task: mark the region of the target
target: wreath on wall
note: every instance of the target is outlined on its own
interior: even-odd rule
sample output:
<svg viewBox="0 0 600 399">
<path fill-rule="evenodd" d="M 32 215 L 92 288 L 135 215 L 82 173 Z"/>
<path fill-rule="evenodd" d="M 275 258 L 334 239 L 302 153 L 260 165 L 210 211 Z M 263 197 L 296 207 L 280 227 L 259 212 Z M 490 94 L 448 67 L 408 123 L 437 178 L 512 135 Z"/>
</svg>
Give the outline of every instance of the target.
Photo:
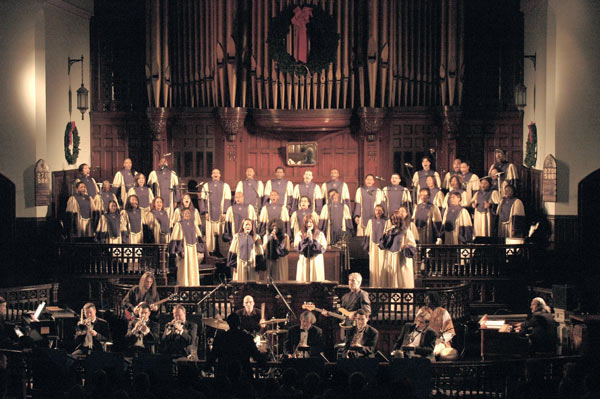
<svg viewBox="0 0 600 399">
<path fill-rule="evenodd" d="M 277 64 L 280 72 L 305 76 L 309 70 L 312 73 L 319 72 L 326 68 L 335 60 L 339 39 L 339 35 L 336 30 L 336 22 L 334 18 L 323 10 L 320 6 L 303 6 L 293 5 L 283 10 L 275 17 L 271 18 L 267 40 L 271 57 Z M 302 29 L 306 30 L 304 35 L 313 39 L 310 43 L 310 52 L 305 60 L 297 59 L 287 51 L 286 39 L 292 25 L 296 25 L 297 23 L 304 24 L 301 28 L 297 30 L 297 36 Z M 298 46 L 297 37 L 293 46 Z M 304 45 L 306 47 L 306 38 Z"/>
<path fill-rule="evenodd" d="M 70 165 L 75 164 L 77 160 L 79 153 L 79 149 L 80 139 L 76 125 L 74 120 L 66 124 L 64 139 L 64 144 L 65 158 Z"/>
</svg>

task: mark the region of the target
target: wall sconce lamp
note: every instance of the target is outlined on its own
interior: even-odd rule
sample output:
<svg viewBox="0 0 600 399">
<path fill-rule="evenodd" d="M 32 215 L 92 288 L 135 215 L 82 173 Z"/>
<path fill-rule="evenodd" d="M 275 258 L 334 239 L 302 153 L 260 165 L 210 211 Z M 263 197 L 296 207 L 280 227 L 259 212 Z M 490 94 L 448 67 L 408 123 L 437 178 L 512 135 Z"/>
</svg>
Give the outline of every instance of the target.
<svg viewBox="0 0 600 399">
<path fill-rule="evenodd" d="M 89 109 L 88 102 L 88 95 L 89 91 L 85 88 L 83 80 L 83 62 L 84 58 L 83 55 L 78 59 L 73 59 L 68 56 L 68 73 L 69 77 L 72 64 L 79 62 L 81 62 L 81 74 L 82 78 L 81 87 L 77 91 L 77 109 L 81 112 L 83 121 L 85 112 Z M 71 88 L 69 85 L 69 113 L 71 116 L 72 106 L 72 95 Z"/>
<path fill-rule="evenodd" d="M 523 82 L 523 71 L 521 77 L 521 82 L 518 83 L 515 88 L 515 104 L 519 110 L 523 110 L 526 106 L 527 94 L 527 89 Z M 529 59 L 533 63 L 534 71 L 536 70 L 536 52 L 532 55 L 524 55 L 524 59 Z"/>
</svg>

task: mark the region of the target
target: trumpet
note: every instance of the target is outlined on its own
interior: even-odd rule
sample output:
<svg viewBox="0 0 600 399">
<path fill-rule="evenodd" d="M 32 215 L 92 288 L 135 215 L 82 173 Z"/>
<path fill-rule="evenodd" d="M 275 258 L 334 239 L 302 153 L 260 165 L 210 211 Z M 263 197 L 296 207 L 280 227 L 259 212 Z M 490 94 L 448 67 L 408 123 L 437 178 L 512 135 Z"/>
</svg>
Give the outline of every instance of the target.
<svg viewBox="0 0 600 399">
<path fill-rule="evenodd" d="M 172 333 L 175 334 L 180 334 L 183 332 L 184 326 L 182 321 L 175 319 L 174 319 L 165 325 L 165 335 L 168 335 Z"/>
<path fill-rule="evenodd" d="M 83 347 L 92 349 L 93 345 L 92 332 L 93 328 L 91 324 L 91 319 L 86 319 L 84 315 L 84 308 L 81 309 L 80 319 L 77 324 L 76 329 L 76 337 L 84 336 L 84 340 Z"/>
<path fill-rule="evenodd" d="M 135 342 L 134 346 L 143 348 L 144 346 L 143 337 L 149 334 L 150 330 L 148 326 L 149 319 L 145 319 L 139 318 L 133 328 L 131 334 L 136 336 L 137 338 L 136 342 Z"/>
</svg>

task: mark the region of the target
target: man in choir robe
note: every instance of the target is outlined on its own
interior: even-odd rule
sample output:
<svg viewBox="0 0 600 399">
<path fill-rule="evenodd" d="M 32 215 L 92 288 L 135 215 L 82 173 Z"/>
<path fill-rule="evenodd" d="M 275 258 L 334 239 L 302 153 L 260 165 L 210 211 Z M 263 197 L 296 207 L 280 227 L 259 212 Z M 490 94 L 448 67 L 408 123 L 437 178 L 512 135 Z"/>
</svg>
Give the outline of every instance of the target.
<svg viewBox="0 0 600 399">
<path fill-rule="evenodd" d="M 441 183 L 439 173 L 431 169 L 431 162 L 430 157 L 426 156 L 422 158 L 422 169 L 416 172 L 413 176 L 413 186 L 416 191 L 414 192 L 419 193 L 420 189 L 426 187 L 426 179 L 428 176 L 432 176 L 435 178 L 437 187 L 441 187 Z"/>
<path fill-rule="evenodd" d="M 284 233 L 288 235 L 288 237 L 292 237 L 290 227 L 290 219 L 287 208 L 283 204 L 279 203 L 279 196 L 278 191 L 272 190 L 269 195 L 269 201 L 263 206 L 259 218 L 259 224 L 258 229 L 261 236 L 265 234 L 269 222 L 274 219 L 280 219 L 284 224 Z"/>
<path fill-rule="evenodd" d="M 280 166 L 275 169 L 275 179 L 268 180 L 264 189 L 264 198 L 263 203 L 269 202 L 268 201 L 271 191 L 276 191 L 278 194 L 278 204 L 286 207 L 289 215 L 292 209 L 293 197 L 294 188 L 292 182 L 284 178 L 285 174 L 284 168 Z"/>
<path fill-rule="evenodd" d="M 467 210 L 460 205 L 461 197 L 459 193 L 455 192 L 450 192 L 449 197 L 448 206 L 445 210 L 442 222 L 442 226 L 444 241 L 444 245 L 457 245 L 471 242 L 473 238 L 473 229 L 470 215 Z M 437 243 L 442 243 L 439 238 Z"/>
<path fill-rule="evenodd" d="M 350 210 L 351 206 L 349 190 L 347 184 L 339 179 L 340 174 L 337 168 L 333 168 L 330 173 L 331 180 L 322 184 L 321 188 L 321 192 L 327 202 L 332 199 L 328 195 L 332 190 L 336 190 L 340 196 L 340 201 L 346 205 L 347 205 Z"/>
<path fill-rule="evenodd" d="M 353 233 L 352 217 L 349 208 L 346 204 L 340 202 L 340 195 L 337 190 L 333 189 L 329 193 L 329 199 L 326 206 L 323 207 L 320 216 L 320 222 L 319 229 L 324 232 L 328 243 L 334 244 L 344 237 L 345 232 L 349 236 Z"/>
<path fill-rule="evenodd" d="M 93 201 L 87 193 L 86 183 L 80 182 L 76 184 L 77 192 L 68 199 L 66 211 L 70 218 L 67 219 L 70 224 L 69 225 L 73 232 L 73 237 L 93 237 L 94 231 L 92 221 L 92 215 L 95 210 Z"/>
<path fill-rule="evenodd" d="M 315 314 L 309 311 L 305 311 L 299 316 L 300 325 L 294 325 L 289 329 L 284 341 L 284 351 L 288 358 L 294 357 L 301 358 L 314 356 L 318 356 L 322 352 L 323 342 L 322 331 L 319 327 L 315 326 L 316 320 Z"/>
<path fill-rule="evenodd" d="M 491 237 L 494 231 L 494 222 L 497 206 L 500 201 L 500 197 L 497 190 L 491 190 L 491 177 L 485 177 L 480 180 L 480 189 L 474 196 L 471 204 L 474 209 L 474 233 L 475 237 Z"/>
<path fill-rule="evenodd" d="M 391 215 L 395 211 L 401 207 L 399 206 L 404 206 L 408 209 L 410 209 L 411 199 L 410 191 L 404 187 L 400 185 L 401 179 L 400 175 L 397 173 L 393 173 L 390 180 L 391 184 L 383 188 L 383 192 L 385 200 L 386 212 L 387 215 Z"/>
<path fill-rule="evenodd" d="M 152 171 L 149 175 L 147 184 L 153 189 L 154 197 L 161 197 L 163 200 L 163 207 L 170 217 L 172 217 L 175 206 L 181 199 L 181 193 L 179 189 L 179 181 L 176 173 L 169 168 L 166 158 L 162 157 L 159 161 L 159 166 L 157 170 Z"/>
<path fill-rule="evenodd" d="M 117 204 L 117 208 L 119 209 L 119 203 L 117 198 L 113 191 L 112 192 L 111 184 L 108 180 L 104 180 L 102 184 L 102 190 L 100 194 L 101 198 L 100 208 L 103 213 L 109 212 L 109 205 L 112 200 Z"/>
<path fill-rule="evenodd" d="M 466 204 L 470 204 L 472 200 L 473 196 L 479 189 L 479 180 L 478 176 L 470 171 L 470 163 L 467 161 L 463 161 L 460 166 L 462 181 L 466 196 Z"/>
<path fill-rule="evenodd" d="M 225 218 L 225 223 L 223 235 L 223 241 L 230 242 L 235 234 L 240 231 L 242 219 L 251 219 L 255 227 L 257 223 L 257 217 L 254 206 L 245 202 L 245 195 L 241 192 L 236 192 L 234 196 L 234 203 L 227 210 Z"/>
<path fill-rule="evenodd" d="M 123 163 L 123 169 L 117 171 L 114 177 L 112 185 L 119 200 L 121 205 L 124 205 L 127 201 L 127 195 L 130 189 L 135 186 L 135 179 L 134 179 L 136 172 L 132 168 L 132 162 L 130 158 L 126 158 Z"/>
<path fill-rule="evenodd" d="M 373 216 L 375 206 L 384 203 L 384 198 L 382 190 L 374 186 L 375 180 L 374 175 L 368 174 L 364 180 L 364 185 L 358 188 L 356 192 L 355 199 L 354 220 L 357 225 L 357 236 L 365 236 L 365 229 L 368 222 Z"/>
<path fill-rule="evenodd" d="M 527 234 L 526 228 L 525 211 L 524 206 L 521 200 L 515 197 L 515 191 L 514 187 L 510 185 L 506 185 L 504 191 L 504 196 L 500 201 L 498 207 L 498 237 L 521 238 Z"/>
<path fill-rule="evenodd" d="M 496 149 L 494 153 L 495 157 L 495 162 L 490 167 L 488 175 L 492 176 L 492 169 L 495 168 L 498 172 L 498 190 L 502 198 L 504 195 L 505 182 L 514 187 L 518 179 L 517 171 L 514 164 L 508 162 L 505 158 L 505 151 L 501 149 Z"/>
<path fill-rule="evenodd" d="M 451 170 L 445 174 L 443 183 L 442 188 L 449 191 L 450 189 L 450 178 L 453 176 L 462 174 L 461 173 L 461 165 L 462 161 L 460 158 L 456 158 L 453 162 L 452 169 L 453 170 Z"/>
<path fill-rule="evenodd" d="M 418 236 L 414 239 L 422 244 L 434 244 L 441 233 L 442 217 L 438 207 L 433 204 L 430 200 L 430 192 L 428 188 L 424 188 L 419 191 L 420 203 L 415 208 L 413 215 L 413 220 L 417 230 Z"/>
<path fill-rule="evenodd" d="M 319 186 L 313 182 L 313 176 L 312 171 L 308 170 L 304 172 L 303 178 L 303 182 L 298 184 L 294 187 L 292 211 L 299 210 L 299 202 L 301 197 L 308 197 L 310 200 L 310 208 L 319 215 L 323 205 L 323 195 Z"/>
<path fill-rule="evenodd" d="M 78 169 L 80 174 L 76 180 L 75 179 L 75 184 L 82 182 L 86 185 L 87 192 L 91 199 L 94 205 L 94 209 L 98 211 L 102 208 L 101 198 L 99 189 L 95 180 L 91 175 L 91 170 L 88 164 L 82 163 Z M 100 215 L 94 215 L 93 218 L 97 221 L 99 216 Z"/>
<path fill-rule="evenodd" d="M 201 193 L 201 213 L 206 215 L 206 251 L 218 257 L 222 257 L 218 248 L 218 240 L 223 231 L 223 224 L 225 220 L 225 214 L 231 203 L 231 190 L 228 184 L 221 181 L 221 173 L 219 169 L 213 169 L 211 176 L 212 180 L 208 183 L 204 184 Z"/>
<path fill-rule="evenodd" d="M 253 206 L 256 214 L 260 214 L 263 202 L 264 188 L 262 181 L 255 179 L 255 171 L 253 167 L 247 167 L 245 173 L 246 179 L 238 182 L 236 186 L 235 193 L 239 192 L 244 194 L 244 204 Z"/>
</svg>

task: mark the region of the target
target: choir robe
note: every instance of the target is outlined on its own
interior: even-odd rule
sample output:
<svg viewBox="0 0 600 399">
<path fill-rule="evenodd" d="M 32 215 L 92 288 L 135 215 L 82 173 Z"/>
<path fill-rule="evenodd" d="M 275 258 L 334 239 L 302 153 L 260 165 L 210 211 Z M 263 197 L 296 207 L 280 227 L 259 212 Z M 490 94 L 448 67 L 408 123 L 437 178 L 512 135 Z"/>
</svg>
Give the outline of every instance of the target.
<svg viewBox="0 0 600 399">
<path fill-rule="evenodd" d="M 211 181 L 203 185 L 201 193 L 201 214 L 206 214 L 206 245 L 208 253 L 215 252 L 217 236 L 223 235 L 223 224 L 220 220 L 221 216 L 224 214 L 231 204 L 231 190 L 228 184 L 221 181 Z"/>
<path fill-rule="evenodd" d="M 155 209 L 153 209 L 145 215 L 145 225 L 147 225 L 152 233 L 153 243 L 158 244 L 168 244 L 170 241 L 170 219 L 167 210 L 163 210 L 159 211 Z"/>
<path fill-rule="evenodd" d="M 383 204 L 384 200 L 383 191 L 373 186 L 370 188 L 363 186 L 357 189 L 355 197 L 355 207 L 353 216 L 354 218 L 359 217 L 359 221 L 357 225 L 357 236 L 365 236 L 365 229 L 368 222 L 374 215 L 374 209 L 376 205 Z"/>
<path fill-rule="evenodd" d="M 426 181 L 427 176 L 433 176 L 436 182 L 436 187 L 441 187 L 441 180 L 439 174 L 435 171 L 431 169 L 427 171 L 422 169 L 414 173 L 412 181 L 413 185 L 416 189 L 417 194 L 421 188 L 427 188 Z"/>
<path fill-rule="evenodd" d="M 97 212 L 102 208 L 100 192 L 98 188 L 97 184 L 94 178 L 89 176 L 81 175 L 74 181 L 76 186 L 79 182 L 83 182 L 86 186 L 87 192 L 91 199 L 94 203 L 94 208 Z"/>
<path fill-rule="evenodd" d="M 109 205 L 110 201 L 114 201 L 117 205 L 117 209 L 120 209 L 119 203 L 116 196 L 115 195 L 112 191 L 103 191 L 100 195 L 101 199 L 100 206 L 101 204 L 101 208 L 100 208 L 102 213 L 108 213 L 109 211 Z"/>
<path fill-rule="evenodd" d="M 323 195 L 319 186 L 315 183 L 311 181 L 310 183 L 301 182 L 294 187 L 293 195 L 293 199 L 292 210 L 295 211 L 299 209 L 299 204 L 301 197 L 307 196 L 310 199 L 311 203 L 309 208 L 313 210 L 316 214 L 320 214 L 321 210 L 323 206 Z"/>
<path fill-rule="evenodd" d="M 131 169 L 123 169 L 115 173 L 112 185 L 113 189 L 123 205 L 126 204 L 128 193 L 131 188 L 135 186 L 135 181 L 134 177 L 136 172 Z"/>
<path fill-rule="evenodd" d="M 301 282 L 320 281 L 325 281 L 324 258 L 323 254 L 327 248 L 327 242 L 324 233 L 320 231 L 315 236 L 314 234 L 312 242 L 300 232 L 295 235 L 294 246 L 297 250 L 299 254 L 296 275 L 296 280 Z"/>
<path fill-rule="evenodd" d="M 321 188 L 322 196 L 323 194 L 324 203 L 329 203 L 329 190 L 335 189 L 339 193 L 340 197 L 340 202 L 341 202 L 348 206 L 349 210 L 351 207 L 350 196 L 348 187 L 346 183 L 340 180 L 331 180 L 322 184 Z"/>
<path fill-rule="evenodd" d="M 290 220 L 287 208 L 280 204 L 265 204 L 259 216 L 259 222 L 258 231 L 260 235 L 264 235 L 268 226 L 269 222 L 274 219 L 280 219 L 284 224 L 284 230 L 286 234 L 291 235 L 290 228 Z"/>
<path fill-rule="evenodd" d="M 515 197 L 509 199 L 503 197 L 500 201 L 497 209 L 498 219 L 498 237 L 524 237 L 527 233 L 526 229 L 525 212 L 524 206 L 521 200 Z"/>
<path fill-rule="evenodd" d="M 345 233 L 352 234 L 353 230 L 352 217 L 348 206 L 343 203 L 335 203 L 331 202 L 323 207 L 320 215 L 319 226 L 319 230 L 323 231 L 326 235 L 327 242 L 334 245 L 341 237 Z"/>
<path fill-rule="evenodd" d="M 436 241 L 440 236 L 442 224 L 442 217 L 438 207 L 430 202 L 426 203 L 420 203 L 415 209 L 413 213 L 413 218 L 417 233 L 415 240 L 422 244 L 435 244 Z"/>
<path fill-rule="evenodd" d="M 454 176 L 462 176 L 462 175 L 459 169 L 458 171 L 451 171 L 446 173 L 444 177 L 443 183 L 442 183 L 441 187 L 446 190 L 449 191 L 451 187 L 450 186 L 450 179 Z"/>
<path fill-rule="evenodd" d="M 433 188 L 429 188 L 430 193 L 429 202 L 433 203 L 439 209 L 441 214 L 444 207 L 445 196 L 441 189 L 439 187 L 435 187 Z M 422 202 L 419 197 L 418 200 L 417 198 L 417 204 L 420 204 Z"/>
<path fill-rule="evenodd" d="M 258 271 L 265 271 L 266 267 L 263 250 L 262 241 L 258 235 L 251 235 L 241 232 L 234 235 L 227 257 L 227 267 L 232 268 L 232 280 L 241 282 L 258 280 Z"/>
<path fill-rule="evenodd" d="M 462 180 L 464 183 L 466 198 L 466 204 L 471 204 L 474 194 L 479 190 L 479 177 L 473 173 L 469 172 L 466 174 L 461 176 Z M 468 206 L 464 205 L 462 206 Z"/>
<path fill-rule="evenodd" d="M 118 211 L 115 213 L 108 213 L 101 215 L 96 231 L 96 236 L 98 241 L 102 243 L 109 244 L 122 244 L 122 233 L 125 232 L 124 227 L 121 222 L 121 215 Z"/>
<path fill-rule="evenodd" d="M 163 206 L 170 218 L 172 216 L 176 205 L 181 199 L 181 193 L 179 189 L 179 180 L 175 172 L 167 167 L 163 167 L 149 173 L 147 184 L 152 188 L 154 197 L 161 197 L 163 201 Z"/>
<path fill-rule="evenodd" d="M 192 219 L 196 225 L 200 228 L 202 224 L 202 220 L 200 214 L 200 213 L 197 209 L 192 206 L 188 208 L 184 208 L 183 206 L 178 206 L 175 210 L 171 218 L 171 228 L 173 228 L 175 224 L 177 224 L 182 218 L 183 211 L 186 209 L 190 209 L 192 213 Z"/>
<path fill-rule="evenodd" d="M 504 172 L 498 176 L 498 189 L 501 197 L 504 197 L 504 189 L 507 183 L 514 187 L 516 182 L 518 179 L 516 168 L 513 164 L 506 161 L 500 161 L 502 162 L 497 162 L 491 165 L 489 169 L 488 175 L 491 175 L 492 168 L 496 168 L 500 172 Z"/>
<path fill-rule="evenodd" d="M 261 209 L 262 209 L 264 193 L 264 186 L 262 181 L 254 179 L 247 179 L 238 182 L 236 186 L 235 193 L 240 192 L 244 194 L 244 204 L 253 206 L 256 214 L 260 214 Z"/>
<path fill-rule="evenodd" d="M 272 280 L 277 281 L 285 281 L 289 280 L 288 273 L 288 256 L 290 248 L 290 240 L 288 235 L 284 233 L 283 240 L 274 240 L 270 233 L 263 236 L 263 249 L 267 270 L 267 274 L 271 276 Z"/>
<path fill-rule="evenodd" d="M 473 198 L 472 203 L 475 209 L 474 212 L 474 235 L 476 236 L 491 237 L 494 231 L 494 217 L 496 214 L 496 207 L 500 201 L 500 197 L 497 190 L 491 190 L 485 191 L 479 190 Z M 490 208 L 486 209 L 483 202 L 490 202 Z"/>
<path fill-rule="evenodd" d="M 136 195 L 138 198 L 138 206 L 143 212 L 145 216 L 150 210 L 150 206 L 153 200 L 154 200 L 154 196 L 151 190 L 146 186 L 135 186 L 129 190 L 127 196 Z"/>
<path fill-rule="evenodd" d="M 169 246 L 170 254 L 176 255 L 177 275 L 177 284 L 181 286 L 199 286 L 199 265 L 204 256 L 205 246 L 200 230 L 193 220 L 182 220 L 174 225 Z"/>
<path fill-rule="evenodd" d="M 383 193 L 385 200 L 385 211 L 387 215 L 391 215 L 394 211 L 398 210 L 402 206 L 406 206 L 409 211 L 410 207 L 412 201 L 410 191 L 406 188 L 400 185 L 389 185 L 383 188 Z"/>
<path fill-rule="evenodd" d="M 290 219 L 290 226 L 292 234 L 295 236 L 296 233 L 300 232 L 303 222 L 304 217 L 307 215 L 312 215 L 314 219 L 318 223 L 319 219 L 319 215 L 313 210 L 309 208 L 310 209 L 299 209 L 294 211 Z"/>
<path fill-rule="evenodd" d="M 289 215 L 292 210 L 293 196 L 294 188 L 292 182 L 286 179 L 270 179 L 265 185 L 264 189 L 264 193 L 263 204 L 267 204 L 269 201 L 269 195 L 273 190 L 278 192 L 279 196 L 277 204 L 284 205 L 287 209 Z"/>
<path fill-rule="evenodd" d="M 413 258 L 416 254 L 416 243 L 413 235 L 410 229 L 403 230 L 393 227 L 382 234 L 379 243 L 379 248 L 384 251 L 384 261 L 380 277 L 380 286 L 388 288 L 414 288 L 414 277 Z"/>
<path fill-rule="evenodd" d="M 92 218 L 93 213 L 96 209 L 94 207 L 94 202 L 90 196 L 86 194 L 82 195 L 78 193 L 70 197 L 67 202 L 66 212 L 71 214 L 72 226 L 74 229 L 74 237 L 93 237 L 94 233 Z"/>
<path fill-rule="evenodd" d="M 450 194 L 454 192 L 458 192 L 459 193 L 461 198 L 460 202 L 460 206 L 464 207 L 470 205 L 467 201 L 467 196 L 465 190 L 460 189 L 454 190 L 454 189 L 450 191 L 449 191 L 444 198 L 442 205 L 442 209 L 444 210 L 449 207 L 448 206 L 449 201 L 450 197 Z"/>
<path fill-rule="evenodd" d="M 125 210 L 125 209 L 121 211 L 121 220 L 123 235 L 123 243 L 132 244 L 142 244 L 144 241 L 143 225 L 144 219 L 143 211 L 139 208 L 129 210 Z"/>
<path fill-rule="evenodd" d="M 240 231 L 243 219 L 250 219 L 253 223 L 253 228 L 257 223 L 257 217 L 254 206 L 245 203 L 243 204 L 232 204 L 227 210 L 225 218 L 225 223 L 223 235 L 222 237 L 224 242 L 230 242 L 235 234 Z"/>
<path fill-rule="evenodd" d="M 450 206 L 445 210 L 442 222 L 442 230 L 444 238 L 444 245 L 458 245 L 471 242 L 473 238 L 473 228 L 470 215 L 468 211 L 460 206 Z"/>
<path fill-rule="evenodd" d="M 380 240 L 383 235 L 387 223 L 385 219 L 372 217 L 367 223 L 365 230 L 365 236 L 363 237 L 362 244 L 363 248 L 369 253 L 369 283 L 370 287 L 381 287 L 381 269 L 383 268 L 385 257 L 385 253 L 378 245 Z"/>
</svg>

